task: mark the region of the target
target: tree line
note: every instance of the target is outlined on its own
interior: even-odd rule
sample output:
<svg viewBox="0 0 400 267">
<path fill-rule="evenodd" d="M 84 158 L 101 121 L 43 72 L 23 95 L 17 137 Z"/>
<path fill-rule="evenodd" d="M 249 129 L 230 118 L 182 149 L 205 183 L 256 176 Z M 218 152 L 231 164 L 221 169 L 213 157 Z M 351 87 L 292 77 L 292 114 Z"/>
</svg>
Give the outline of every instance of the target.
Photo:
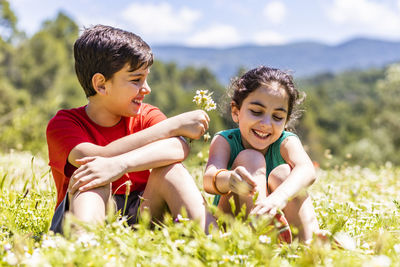
<svg viewBox="0 0 400 267">
<path fill-rule="evenodd" d="M 307 148 L 313 160 L 322 165 L 346 163 L 364 165 L 374 164 L 379 165 L 389 161 L 395 164 L 400 164 L 400 157 L 397 152 L 400 146 L 400 138 L 397 134 L 400 128 L 400 65 L 393 64 L 382 69 L 372 69 L 364 71 L 350 71 L 336 75 L 329 73 L 322 74 L 305 79 L 295 79 L 299 89 L 307 94 L 303 107 L 304 113 L 296 126 L 296 131 Z M 73 61 L 73 44 L 79 35 L 79 28 L 75 22 L 65 14 L 60 13 L 53 19 L 44 22 L 38 32 L 29 37 L 17 28 L 17 18 L 6 0 L 0 0 L 0 149 L 4 152 L 11 150 L 26 150 L 46 156 L 45 130 L 48 121 L 59 109 L 80 106 L 86 103 L 85 96 L 75 75 Z M 219 106 L 217 111 L 210 112 L 211 119 L 210 130 L 211 135 L 224 128 L 235 127 L 227 111 L 227 90 L 207 68 L 179 67 L 174 62 L 164 63 L 156 60 L 151 68 L 148 81 L 153 92 L 147 97 L 147 102 L 157 106 L 169 117 L 196 108 L 192 100 L 196 90 L 207 89 L 214 92 L 213 97 Z M 244 69 L 238 69 L 238 74 L 243 73 Z M 198 143 L 196 149 L 200 151 Z"/>
</svg>

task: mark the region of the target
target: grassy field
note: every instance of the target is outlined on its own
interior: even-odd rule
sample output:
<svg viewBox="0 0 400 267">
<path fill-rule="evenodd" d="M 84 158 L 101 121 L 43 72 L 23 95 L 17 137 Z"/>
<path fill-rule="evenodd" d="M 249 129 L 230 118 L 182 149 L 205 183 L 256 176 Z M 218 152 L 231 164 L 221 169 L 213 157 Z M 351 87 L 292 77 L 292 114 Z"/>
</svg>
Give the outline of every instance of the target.
<svg viewBox="0 0 400 267">
<path fill-rule="evenodd" d="M 310 189 L 313 198 L 321 228 L 330 231 L 342 247 L 337 246 L 332 237 L 326 243 L 316 239 L 310 246 L 304 246 L 296 241 L 289 245 L 276 243 L 276 233 L 266 220 L 258 220 L 250 217 L 255 229 L 250 228 L 241 218 L 234 220 L 222 217 L 218 222 L 227 224 L 225 230 L 215 228 L 210 235 L 205 235 L 198 227 L 196 223 L 182 219 L 180 223 L 174 223 L 171 218 L 166 219 L 165 224 L 150 230 L 147 217 L 133 230 L 124 226 L 124 222 L 111 215 L 105 225 L 87 229 L 90 234 L 75 236 L 67 226 L 65 236 L 53 235 L 48 230 L 55 203 L 56 192 L 46 161 L 23 153 L 0 154 L 0 266 L 7 266 L 164 266 L 345 266 L 400 266 L 400 169 L 387 164 L 379 168 L 337 167 L 326 170 L 318 170 L 318 180 Z M 189 169 L 199 182 L 202 172 L 202 167 L 193 167 Z"/>
</svg>

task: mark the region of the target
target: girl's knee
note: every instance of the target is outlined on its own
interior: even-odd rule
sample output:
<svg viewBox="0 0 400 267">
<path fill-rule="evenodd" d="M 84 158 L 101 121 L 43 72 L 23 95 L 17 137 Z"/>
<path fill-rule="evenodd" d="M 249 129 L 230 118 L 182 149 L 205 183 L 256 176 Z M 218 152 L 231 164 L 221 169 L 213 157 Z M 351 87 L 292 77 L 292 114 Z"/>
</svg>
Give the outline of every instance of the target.
<svg viewBox="0 0 400 267">
<path fill-rule="evenodd" d="M 265 156 L 261 153 L 255 150 L 251 149 L 245 149 L 238 154 L 234 162 L 232 167 L 243 166 L 247 166 L 264 167 L 264 169 L 266 165 Z"/>
<path fill-rule="evenodd" d="M 286 180 L 289 175 L 291 171 L 291 169 L 289 165 L 287 164 L 281 164 L 272 170 L 268 177 L 268 184 L 269 188 L 273 191 L 282 183 Z"/>
</svg>

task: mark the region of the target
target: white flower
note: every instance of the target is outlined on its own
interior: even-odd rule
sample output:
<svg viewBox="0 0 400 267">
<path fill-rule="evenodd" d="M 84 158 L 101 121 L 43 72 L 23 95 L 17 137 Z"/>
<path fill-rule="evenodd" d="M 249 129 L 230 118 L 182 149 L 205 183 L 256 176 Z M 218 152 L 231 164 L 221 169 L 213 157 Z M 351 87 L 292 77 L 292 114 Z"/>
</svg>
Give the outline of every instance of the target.
<svg viewBox="0 0 400 267">
<path fill-rule="evenodd" d="M 193 99 L 193 102 L 195 102 L 197 106 L 206 111 L 208 111 L 216 109 L 216 105 L 211 96 L 213 93 L 214 92 L 209 93 L 208 90 L 198 90 L 197 89 L 196 94 Z"/>
<path fill-rule="evenodd" d="M 87 234 L 83 234 L 78 238 L 77 242 L 82 244 L 82 245 L 86 247 L 88 246 L 92 246 L 92 247 L 100 245 L 99 244 L 99 243 L 95 238 L 94 234 L 90 233 L 90 234 L 85 233 Z"/>
<path fill-rule="evenodd" d="M 391 265 L 391 260 L 388 256 L 384 255 L 377 255 L 379 256 L 374 256 L 371 261 L 370 260 L 369 266 L 383 267 L 387 267 Z"/>
<path fill-rule="evenodd" d="M 259 241 L 262 243 L 266 244 L 270 244 L 271 242 L 271 238 L 265 235 L 260 235 L 259 237 Z"/>
<path fill-rule="evenodd" d="M 17 265 L 18 261 L 17 257 L 16 256 L 13 252 L 8 252 L 5 258 L 5 260 L 8 264 L 13 265 Z"/>
</svg>

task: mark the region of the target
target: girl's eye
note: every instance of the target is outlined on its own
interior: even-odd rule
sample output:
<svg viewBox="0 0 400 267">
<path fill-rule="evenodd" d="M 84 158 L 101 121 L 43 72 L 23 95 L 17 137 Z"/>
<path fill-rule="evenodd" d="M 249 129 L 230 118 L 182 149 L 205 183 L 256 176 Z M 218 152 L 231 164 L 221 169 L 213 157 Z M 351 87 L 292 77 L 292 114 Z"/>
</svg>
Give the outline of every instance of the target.
<svg viewBox="0 0 400 267">
<path fill-rule="evenodd" d="M 260 111 L 250 110 L 252 114 L 258 116 L 256 115 L 260 115 L 263 113 Z"/>
<path fill-rule="evenodd" d="M 280 121 L 284 119 L 283 117 L 277 116 L 273 116 L 273 119 L 276 121 Z"/>
</svg>

